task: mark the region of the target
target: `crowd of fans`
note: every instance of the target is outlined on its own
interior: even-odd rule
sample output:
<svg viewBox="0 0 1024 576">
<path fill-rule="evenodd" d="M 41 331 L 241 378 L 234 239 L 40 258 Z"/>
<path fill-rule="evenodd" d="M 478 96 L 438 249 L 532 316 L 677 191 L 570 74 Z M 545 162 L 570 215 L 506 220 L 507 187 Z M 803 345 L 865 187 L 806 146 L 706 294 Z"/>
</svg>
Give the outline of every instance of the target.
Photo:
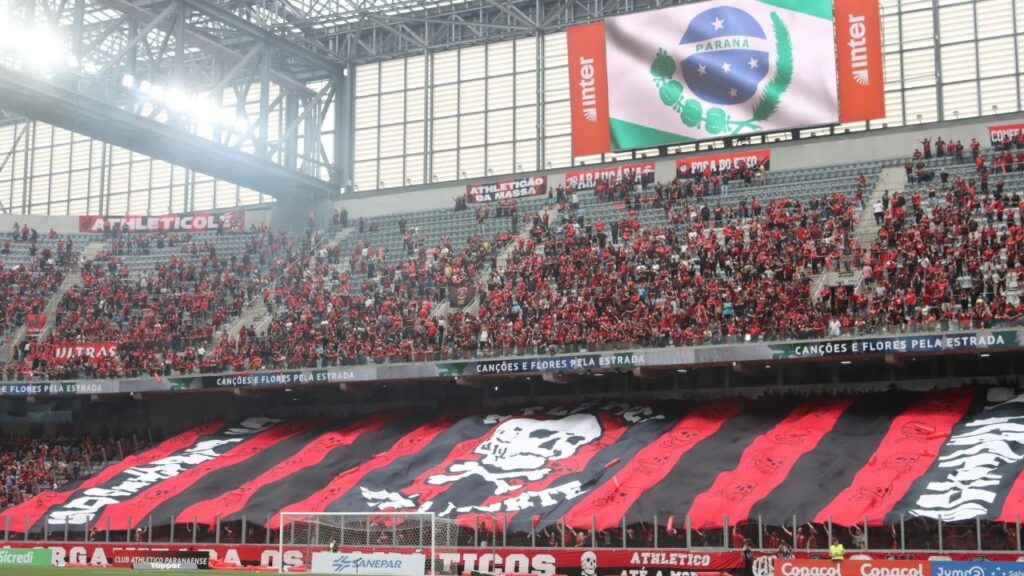
<svg viewBox="0 0 1024 576">
<path fill-rule="evenodd" d="M 37 434 L 0 434 L 0 510 L 19 504 L 43 491 L 55 489 L 66 482 L 72 482 L 89 475 L 96 469 L 144 447 L 139 439 L 120 436 L 101 437 L 75 432 L 44 439 Z"/>
<path fill-rule="evenodd" d="M 477 235 L 458 245 L 446 236 L 435 237 L 403 217 L 397 223 L 403 246 L 396 258 L 364 235 L 377 224 L 359 219 L 354 248 L 345 255 L 312 226 L 303 235 L 291 236 L 262 227 L 228 234 L 246 234 L 245 254 L 219 255 L 216 243 L 186 234 L 110 234 L 106 251 L 82 266 L 83 283 L 63 296 L 45 342 L 27 342 L 3 371 L 8 378 L 114 377 L 378 362 L 620 346 L 660 346 L 832 336 L 862 332 L 983 327 L 1024 314 L 1018 294 L 1023 262 L 1020 194 L 1005 192 L 1005 181 L 987 177 L 1013 170 L 1018 138 L 985 155 L 975 140 L 967 145 L 926 140 L 908 165 L 910 188 L 885 194 L 873 207 L 879 235 L 865 250 L 853 233 L 868 179 L 860 174 L 854 195 L 824 192 L 812 198 L 759 199 L 757 195 L 718 202 L 708 197 L 725 193 L 730 179 L 757 180 L 760 169 L 740 167 L 738 173 L 698 173 L 663 184 L 636 178 L 597 182 L 596 199 L 622 208 L 603 218 L 588 217 L 577 189 L 561 186 L 549 192 L 555 209 L 525 214 L 513 199 L 474 208 L 477 220 L 508 218 L 509 231 L 490 237 Z M 13 324 L 46 304 L 71 243 L 36 260 L 49 271 L 37 277 L 32 269 L 0 270 L 0 313 Z M 65 342 L 109 342 L 117 345 L 116 354 L 53 358 L 47 351 Z M 941 167 L 937 177 L 922 177 L 934 156 L 960 157 L 968 149 L 977 171 L 969 176 Z M 219 331 L 257 300 L 267 308 L 269 321 L 221 336 Z M 814 294 L 814 278 L 827 271 L 861 272 L 861 284 L 826 286 Z M 132 257 L 172 248 L 176 254 L 149 271 L 132 270 Z M 11 242 L 31 242 L 34 233 L 22 227 L 11 233 Z M 331 225 L 348 227 L 347 211 L 334 211 Z M 468 314 L 460 306 L 479 293 L 478 308 Z M 439 303 L 460 302 L 450 310 Z"/>
<path fill-rule="evenodd" d="M 989 187 L 987 174 L 1004 171 L 1003 163 L 1012 143 L 986 157 L 973 140 L 970 147 L 975 159 L 975 174 L 950 176 L 943 168 L 936 182 L 927 177 L 910 189 L 884 195 L 874 208 L 879 230 L 863 266 L 863 288 L 857 291 L 841 286 L 823 293 L 822 301 L 841 327 L 834 334 L 865 331 L 906 331 L 984 328 L 1021 317 L 1024 312 L 1018 289 L 1024 273 L 1024 255 L 1021 244 L 1024 239 L 1020 211 L 1024 204 L 1019 193 L 1005 193 L 1003 180 Z M 930 146 L 924 145 L 925 152 L 914 151 L 923 160 L 931 157 Z M 939 137 L 937 149 L 941 157 L 948 149 Z M 915 171 L 930 169 L 924 166 Z"/>
</svg>

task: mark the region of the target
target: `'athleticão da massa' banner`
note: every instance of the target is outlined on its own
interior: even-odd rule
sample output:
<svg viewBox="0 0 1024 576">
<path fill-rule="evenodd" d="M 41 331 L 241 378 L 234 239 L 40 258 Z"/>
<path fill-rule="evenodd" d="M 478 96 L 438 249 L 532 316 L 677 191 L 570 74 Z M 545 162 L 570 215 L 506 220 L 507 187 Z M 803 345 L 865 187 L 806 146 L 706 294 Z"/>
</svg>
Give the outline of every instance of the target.
<svg viewBox="0 0 1024 576">
<path fill-rule="evenodd" d="M 714 172 L 723 172 L 735 170 L 745 166 L 751 168 L 763 165 L 767 171 L 770 166 L 770 150 L 766 149 L 758 150 L 741 150 L 736 152 L 710 155 L 692 156 L 676 159 L 676 173 L 678 178 L 688 178 L 697 172 L 702 172 L 707 168 Z"/>
<path fill-rule="evenodd" d="M 514 199 L 521 197 L 537 196 L 545 194 L 547 189 L 547 176 L 532 176 L 518 179 L 501 180 L 496 182 L 473 184 L 467 185 L 467 198 L 470 203 L 482 203 Z"/>
<path fill-rule="evenodd" d="M 79 216 L 79 231 L 83 233 L 101 233 L 118 225 L 130 232 L 152 232 L 156 231 L 177 232 L 189 232 L 212 231 L 222 227 L 226 229 L 235 229 L 244 228 L 245 220 L 245 211 L 232 211 L 221 213 L 199 213 L 183 215 L 141 216 Z"/>
<path fill-rule="evenodd" d="M 568 39 L 574 156 L 628 149 L 877 118 L 885 115 L 878 0 L 837 3 L 834 12 L 832 0 L 714 0 L 621 16 L 568 30 Z M 836 29 L 842 42 L 837 52 Z"/>
</svg>

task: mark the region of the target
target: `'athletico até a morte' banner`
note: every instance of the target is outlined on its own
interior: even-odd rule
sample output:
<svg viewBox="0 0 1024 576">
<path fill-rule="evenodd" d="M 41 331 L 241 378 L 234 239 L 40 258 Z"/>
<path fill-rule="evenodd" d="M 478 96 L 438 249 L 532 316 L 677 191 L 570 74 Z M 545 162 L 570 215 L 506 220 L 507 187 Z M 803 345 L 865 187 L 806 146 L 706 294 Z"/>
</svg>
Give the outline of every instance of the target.
<svg viewBox="0 0 1024 576">
<path fill-rule="evenodd" d="M 546 194 L 547 186 L 547 177 L 540 175 L 514 179 L 502 180 L 494 182 L 467 185 L 466 197 L 470 203 L 482 203 L 514 199 L 522 197 L 537 196 Z"/>
<path fill-rule="evenodd" d="M 734 152 L 710 155 L 688 156 L 676 160 L 676 173 L 678 178 L 690 178 L 694 173 L 702 172 L 707 168 L 714 172 L 722 172 L 734 170 L 743 167 L 751 168 L 763 165 L 767 171 L 770 167 L 770 149 L 758 149 L 756 150 L 738 150 Z"/>
<path fill-rule="evenodd" d="M 83 233 L 101 233 L 118 225 L 124 230 L 131 232 L 175 231 L 180 232 L 189 232 L 210 231 L 222 228 L 227 230 L 244 228 L 245 218 L 245 211 L 232 211 L 220 213 L 200 213 L 180 215 L 145 216 L 79 216 L 79 230 Z"/>
<path fill-rule="evenodd" d="M 130 530 L 142 525 L 165 525 L 175 518 L 210 526 L 245 519 L 278 529 L 281 510 L 372 513 L 429 511 L 467 526 L 506 526 L 511 532 L 552 529 L 610 530 L 637 521 L 682 528 L 684 517 L 695 530 L 759 520 L 769 527 L 794 521 L 897 524 L 900 516 L 940 518 L 944 520 L 1013 519 L 1020 514 L 1024 447 L 1019 424 L 1024 397 L 1010 389 L 977 390 L 970 387 L 919 393 L 903 391 L 817 398 L 724 399 L 696 405 L 675 400 L 646 404 L 606 401 L 466 413 L 380 413 L 353 420 L 306 419 L 285 422 L 253 418 L 237 424 L 212 423 L 189 431 L 105 469 L 85 481 L 50 491 L 0 513 L 0 523 L 15 533 L 67 526 Z"/>
<path fill-rule="evenodd" d="M 652 178 L 656 167 L 654 162 L 625 164 L 586 170 L 566 171 L 565 176 L 565 184 L 579 190 L 587 190 L 594 189 L 600 181 L 608 184 L 617 184 L 622 182 L 641 183 L 645 177 Z"/>
<path fill-rule="evenodd" d="M 1008 136 L 1011 140 L 1020 135 L 1024 130 L 1024 123 L 1016 123 L 1002 125 L 988 126 L 989 139 L 991 146 L 1001 145 L 1004 137 Z"/>
</svg>

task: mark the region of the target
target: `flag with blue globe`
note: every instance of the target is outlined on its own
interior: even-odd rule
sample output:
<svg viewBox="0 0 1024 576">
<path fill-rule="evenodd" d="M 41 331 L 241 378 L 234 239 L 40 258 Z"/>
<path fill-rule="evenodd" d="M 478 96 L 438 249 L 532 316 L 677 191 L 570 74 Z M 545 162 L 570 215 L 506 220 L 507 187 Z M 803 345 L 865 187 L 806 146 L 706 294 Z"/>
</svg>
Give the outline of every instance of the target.
<svg viewBox="0 0 1024 576">
<path fill-rule="evenodd" d="M 770 67 L 767 35 L 761 25 L 747 12 L 731 6 L 720 6 L 700 12 L 689 24 L 679 43 L 688 54 L 680 64 L 685 85 L 700 99 L 716 105 L 730 105 L 745 102 L 757 94 L 761 83 L 766 78 Z"/>
</svg>

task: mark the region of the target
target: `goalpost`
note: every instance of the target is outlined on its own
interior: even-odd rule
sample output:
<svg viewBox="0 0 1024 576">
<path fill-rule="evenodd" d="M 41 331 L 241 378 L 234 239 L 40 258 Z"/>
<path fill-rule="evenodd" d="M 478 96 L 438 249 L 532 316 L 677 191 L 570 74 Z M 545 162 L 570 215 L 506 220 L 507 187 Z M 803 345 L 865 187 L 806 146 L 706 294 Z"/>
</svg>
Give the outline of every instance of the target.
<svg viewBox="0 0 1024 576">
<path fill-rule="evenodd" d="M 454 562 L 443 562 L 441 554 L 457 551 L 459 526 L 455 520 L 438 517 L 432 513 L 337 513 L 281 512 L 279 516 L 279 543 L 280 572 L 287 571 L 284 565 L 285 551 L 297 550 L 301 553 L 303 566 L 312 568 L 314 552 L 329 552 L 332 544 L 338 553 L 351 553 L 353 559 L 368 558 L 367 554 L 423 555 L 425 559 L 422 575 L 455 575 L 458 568 Z M 373 567 L 365 567 L 357 573 L 367 576 L 389 576 L 373 572 Z M 334 573 L 344 573 L 334 569 Z"/>
</svg>

